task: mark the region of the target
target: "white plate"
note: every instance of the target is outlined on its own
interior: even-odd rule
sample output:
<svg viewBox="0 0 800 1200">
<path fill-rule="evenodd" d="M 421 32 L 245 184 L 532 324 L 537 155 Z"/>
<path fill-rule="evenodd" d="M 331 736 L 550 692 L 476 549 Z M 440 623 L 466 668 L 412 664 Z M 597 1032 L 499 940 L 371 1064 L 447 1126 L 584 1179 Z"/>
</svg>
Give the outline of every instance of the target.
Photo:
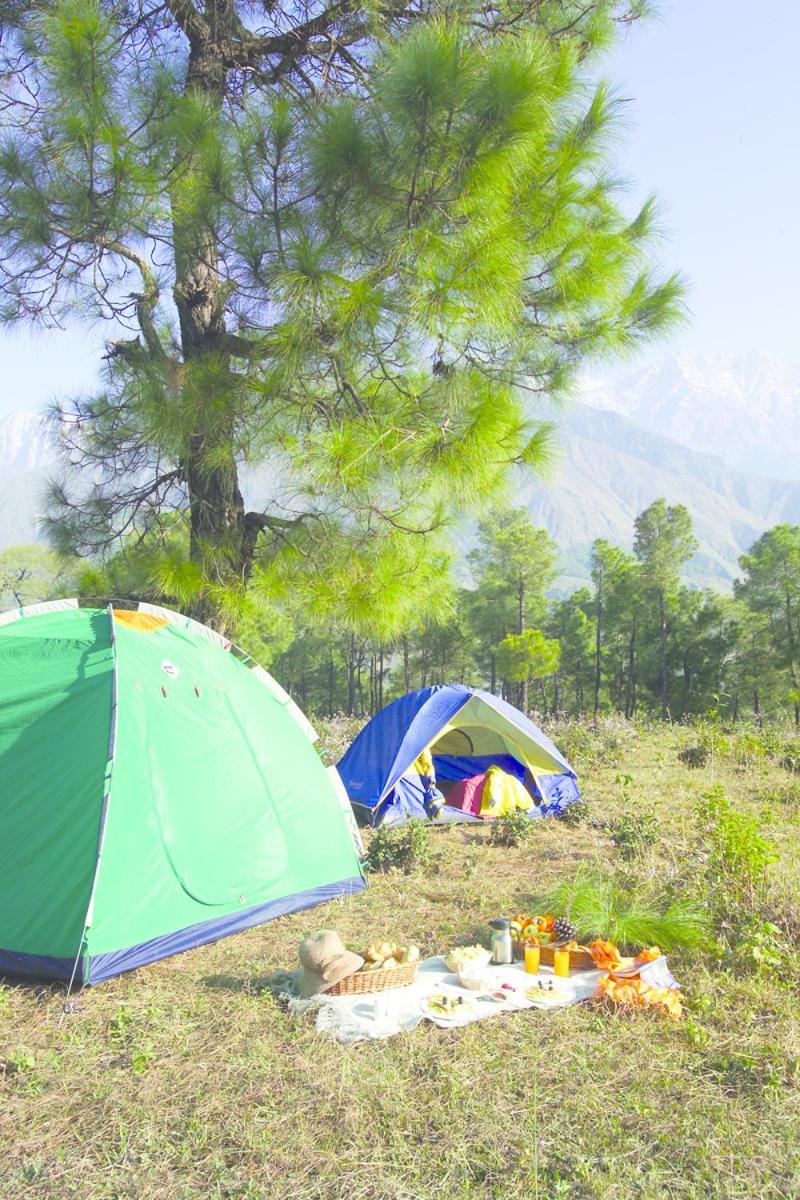
<svg viewBox="0 0 800 1200">
<path fill-rule="evenodd" d="M 473 1000 L 468 996 L 446 992 L 442 991 L 423 998 L 420 1003 L 422 1014 L 437 1023 L 460 1024 L 467 1020 L 477 1016 L 477 1009 Z M 457 1002 L 457 1008 L 449 1013 L 443 1012 L 431 1006 L 431 999 L 438 995 L 442 995 Z"/>
</svg>

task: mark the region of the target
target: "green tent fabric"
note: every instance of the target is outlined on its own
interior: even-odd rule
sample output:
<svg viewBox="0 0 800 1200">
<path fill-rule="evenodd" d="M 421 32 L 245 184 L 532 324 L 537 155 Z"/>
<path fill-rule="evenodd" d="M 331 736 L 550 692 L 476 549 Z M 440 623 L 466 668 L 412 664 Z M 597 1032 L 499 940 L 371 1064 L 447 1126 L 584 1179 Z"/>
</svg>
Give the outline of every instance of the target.
<svg viewBox="0 0 800 1200">
<path fill-rule="evenodd" d="M 158 959 L 365 886 L 343 805 L 292 702 L 261 668 L 250 669 L 216 633 L 160 608 L 134 614 L 78 606 L 0 615 L 0 972 L 94 983 Z"/>
</svg>

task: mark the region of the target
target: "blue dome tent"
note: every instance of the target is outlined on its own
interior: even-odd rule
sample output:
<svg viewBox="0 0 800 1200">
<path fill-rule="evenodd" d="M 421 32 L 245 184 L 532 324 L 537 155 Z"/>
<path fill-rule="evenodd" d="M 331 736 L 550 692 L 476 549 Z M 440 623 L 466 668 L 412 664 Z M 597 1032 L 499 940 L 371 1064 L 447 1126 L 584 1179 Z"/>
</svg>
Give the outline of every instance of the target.
<svg viewBox="0 0 800 1200">
<path fill-rule="evenodd" d="M 441 821 L 475 821 L 479 818 L 447 805 L 446 792 L 457 782 L 477 775 L 496 765 L 522 782 L 535 801 L 528 812 L 532 818 L 558 813 L 581 797 L 574 770 L 554 745 L 521 711 L 491 693 L 457 684 L 437 685 L 407 694 L 386 706 L 365 726 L 338 764 L 338 770 L 356 812 L 373 824 L 402 824 L 413 818 L 424 819 L 434 815 Z M 415 769 L 416 760 L 426 750 L 431 752 L 435 773 L 436 789 Z"/>
</svg>

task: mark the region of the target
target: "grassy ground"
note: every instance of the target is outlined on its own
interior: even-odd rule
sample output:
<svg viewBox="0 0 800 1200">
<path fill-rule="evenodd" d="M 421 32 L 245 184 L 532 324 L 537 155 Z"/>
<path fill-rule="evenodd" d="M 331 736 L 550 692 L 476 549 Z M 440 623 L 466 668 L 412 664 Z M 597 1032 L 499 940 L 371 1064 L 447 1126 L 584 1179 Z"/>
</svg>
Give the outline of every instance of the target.
<svg viewBox="0 0 800 1200">
<path fill-rule="evenodd" d="M 488 846 L 486 830 L 450 828 L 433 833 L 434 861 L 422 874 L 373 876 L 369 893 L 293 916 L 83 992 L 79 1011 L 59 1023 L 63 995 L 45 987 L 0 985 L 0 1196 L 143 1200 L 233 1197 L 263 1200 L 426 1200 L 592 1198 L 628 1199 L 792 1198 L 800 1195 L 800 992 L 795 981 L 777 982 L 772 973 L 740 975 L 709 959 L 671 959 L 686 988 L 689 1016 L 680 1026 L 645 1014 L 619 1016 L 585 1005 L 553 1014 L 526 1013 L 448 1032 L 429 1025 L 387 1042 L 341 1048 L 317 1035 L 311 1023 L 292 1022 L 262 987 L 267 973 L 294 962 L 296 943 L 310 929 L 333 925 L 355 946 L 380 933 L 417 941 L 427 953 L 485 934 L 488 917 L 525 906 L 533 890 L 573 874 L 579 862 L 618 867 L 619 854 L 602 828 L 546 822 L 524 847 L 508 850 Z M 705 859 L 692 815 L 695 797 L 716 780 L 740 806 L 757 815 L 779 848 L 768 905 L 800 952 L 800 826 L 797 809 L 779 798 L 797 777 L 773 763 L 737 766 L 729 756 L 689 772 L 676 759 L 682 734 L 665 730 L 581 739 L 582 779 L 596 822 L 606 822 L 637 806 L 657 816 L 658 840 L 632 868 L 644 879 L 702 875 Z"/>
</svg>

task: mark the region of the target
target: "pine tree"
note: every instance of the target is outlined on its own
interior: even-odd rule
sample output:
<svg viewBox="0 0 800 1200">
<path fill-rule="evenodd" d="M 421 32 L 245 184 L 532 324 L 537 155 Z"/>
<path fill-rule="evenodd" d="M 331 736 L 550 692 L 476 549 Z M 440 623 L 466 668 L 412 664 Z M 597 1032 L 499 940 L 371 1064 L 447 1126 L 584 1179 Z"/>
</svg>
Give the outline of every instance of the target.
<svg viewBox="0 0 800 1200">
<path fill-rule="evenodd" d="M 654 599 L 657 610 L 659 645 L 659 666 L 662 718 L 666 720 L 669 710 L 669 681 L 667 647 L 669 616 L 679 589 L 680 570 L 697 548 L 698 544 L 693 534 L 691 518 L 684 505 L 670 506 L 661 498 L 654 502 L 637 517 L 635 524 L 634 552 L 642 568 L 645 591 Z"/>
<path fill-rule="evenodd" d="M 746 577 L 736 586 L 736 594 L 756 613 L 766 618 L 769 624 L 772 645 L 777 660 L 788 674 L 790 685 L 789 691 L 794 713 L 795 723 L 800 726 L 800 525 L 779 524 L 762 535 L 748 553 L 739 560 Z"/>
<path fill-rule="evenodd" d="M 358 542 L 401 531 L 423 537 L 500 493 L 510 468 L 540 464 L 549 430 L 525 408 L 521 386 L 554 395 L 588 354 L 625 349 L 669 324 L 680 310 L 680 284 L 654 278 L 646 260 L 655 220 L 651 202 L 631 221 L 618 210 L 608 147 L 616 109 L 604 86 L 587 97 L 587 63 L 640 4 L 541 0 L 485 5 L 279 6 L 222 0 L 51 0 L 24 5 L 0 1 L 3 74 L 8 83 L 0 161 L 0 282 L 7 321 L 106 323 L 108 371 L 102 392 L 65 406 L 73 472 L 54 489 L 52 533 L 83 553 L 103 550 L 115 536 L 158 532 L 165 513 L 179 512 L 185 523 L 185 550 L 165 585 L 222 628 L 236 623 L 255 564 L 301 542 L 309 525 Z M 268 494 L 258 507 L 245 505 L 242 469 L 254 464 L 268 465 Z"/>
</svg>

